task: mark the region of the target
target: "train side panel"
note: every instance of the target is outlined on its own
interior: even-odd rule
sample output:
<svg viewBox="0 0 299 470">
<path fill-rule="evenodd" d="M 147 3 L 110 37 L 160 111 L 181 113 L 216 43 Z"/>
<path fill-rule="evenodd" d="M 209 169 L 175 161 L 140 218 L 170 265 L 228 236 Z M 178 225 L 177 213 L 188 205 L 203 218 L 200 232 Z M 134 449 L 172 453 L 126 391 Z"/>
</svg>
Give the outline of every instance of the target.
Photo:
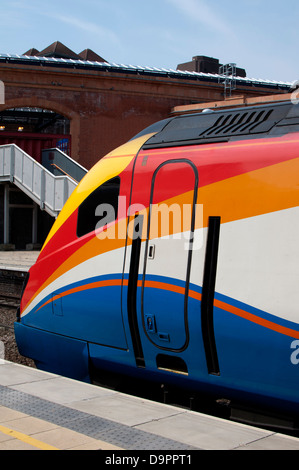
<svg viewBox="0 0 299 470">
<path fill-rule="evenodd" d="M 187 266 L 181 260 L 186 260 L 188 239 L 182 235 L 175 240 L 161 237 L 153 241 L 149 235 L 141 256 L 139 275 L 140 328 L 145 360 L 153 368 L 163 366 L 173 372 L 187 374 L 184 379 L 178 378 L 177 382 L 192 387 L 196 381 L 199 388 L 208 389 L 214 393 L 224 393 L 249 399 L 282 408 L 288 406 L 293 412 L 298 411 L 297 385 L 299 385 L 295 357 L 299 332 L 297 315 L 298 291 L 296 287 L 299 276 L 298 265 L 298 213 L 299 197 L 297 181 L 298 169 L 298 134 L 292 137 L 231 144 L 200 147 L 147 151 L 139 155 L 140 163 L 145 156 L 154 163 L 146 187 L 150 186 L 163 154 L 165 164 L 195 164 L 198 174 L 197 211 L 203 210 L 202 217 L 198 217 L 190 263 L 190 278 L 186 277 Z M 204 324 L 202 305 L 207 259 L 208 237 L 211 230 L 210 220 L 219 219 L 219 236 L 212 312 L 210 308 L 214 332 L 208 331 L 210 325 Z M 182 207 L 182 201 L 191 201 L 195 191 L 189 189 L 169 198 L 162 197 L 156 201 L 176 203 Z M 182 307 L 188 282 L 188 311 Z M 151 243 L 155 249 L 155 259 L 147 259 Z M 146 322 L 149 318 L 155 329 L 150 332 Z M 179 179 L 169 177 L 175 187 L 179 186 Z M 178 358 L 183 359 L 185 366 L 181 368 Z M 188 347 L 183 346 L 188 333 Z"/>
<path fill-rule="evenodd" d="M 100 371 L 105 369 L 172 384 L 195 391 L 205 391 L 216 396 L 247 401 L 299 413 L 298 393 L 299 379 L 296 351 L 299 346 L 299 329 L 297 307 L 299 298 L 298 283 L 299 187 L 297 183 L 299 166 L 299 135 L 295 133 L 278 137 L 163 148 L 142 148 L 145 137 L 131 150 L 112 155 L 106 176 L 97 182 L 100 172 L 96 169 L 69 202 L 49 237 L 37 263 L 32 269 L 22 302 L 21 321 L 16 324 L 16 335 L 21 352 L 35 359 L 41 367 L 83 380 L 91 380 L 89 366 Z M 117 215 L 104 230 L 77 233 L 80 210 L 97 188 L 119 178 Z M 117 160 L 128 159 L 119 166 Z"/>
</svg>

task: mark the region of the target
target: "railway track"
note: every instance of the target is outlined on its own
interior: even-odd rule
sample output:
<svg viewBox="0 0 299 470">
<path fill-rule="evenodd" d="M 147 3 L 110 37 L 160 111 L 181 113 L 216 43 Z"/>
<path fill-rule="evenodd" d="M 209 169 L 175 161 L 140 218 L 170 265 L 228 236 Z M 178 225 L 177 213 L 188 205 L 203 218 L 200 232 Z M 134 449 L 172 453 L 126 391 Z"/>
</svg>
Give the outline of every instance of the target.
<svg viewBox="0 0 299 470">
<path fill-rule="evenodd" d="M 20 296 L 9 295 L 0 293 L 0 307 L 5 307 L 15 309 L 19 307 L 20 301 Z"/>
<path fill-rule="evenodd" d="M 23 284 L 24 274 L 19 272 L 15 273 L 10 271 L 0 271 L 0 328 L 5 331 L 9 330 L 13 331 L 13 325 L 15 321 L 16 317 L 16 311 L 20 304 L 21 295 L 22 289 Z"/>
<path fill-rule="evenodd" d="M 20 297 L 11 295 L 7 295 L 0 293 L 0 328 L 5 331 L 9 330 L 13 332 L 14 328 L 14 323 L 16 319 L 16 311 L 19 306 L 20 302 Z"/>
<path fill-rule="evenodd" d="M 14 323 L 16 320 L 16 313 L 20 303 L 23 284 L 26 274 L 25 272 L 18 271 L 4 270 L 0 269 L 0 343 L 2 343 L 1 351 L 4 355 L 3 359 L 16 363 L 32 367 L 35 367 L 34 362 L 31 360 L 20 355 L 15 341 L 14 330 Z"/>
</svg>

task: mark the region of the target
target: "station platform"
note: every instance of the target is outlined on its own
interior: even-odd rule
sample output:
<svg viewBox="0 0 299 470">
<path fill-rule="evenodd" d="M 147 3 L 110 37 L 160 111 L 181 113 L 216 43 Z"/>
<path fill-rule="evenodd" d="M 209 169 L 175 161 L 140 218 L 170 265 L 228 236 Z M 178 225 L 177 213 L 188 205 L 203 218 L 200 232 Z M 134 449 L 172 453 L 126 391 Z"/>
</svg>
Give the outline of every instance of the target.
<svg viewBox="0 0 299 470">
<path fill-rule="evenodd" d="M 19 251 L 0 251 L 0 270 L 9 270 L 14 271 L 27 272 L 37 259 L 39 255 L 40 251 Z"/>
<path fill-rule="evenodd" d="M 165 451 L 187 456 L 199 450 L 299 450 L 299 439 L 270 431 L 208 416 L 181 408 L 123 394 L 116 391 L 77 381 L 28 367 L 1 360 L 0 365 L 0 450 L 100 450 L 109 453 L 109 458 L 122 455 L 122 451 L 149 451 L 154 454 Z"/>
</svg>

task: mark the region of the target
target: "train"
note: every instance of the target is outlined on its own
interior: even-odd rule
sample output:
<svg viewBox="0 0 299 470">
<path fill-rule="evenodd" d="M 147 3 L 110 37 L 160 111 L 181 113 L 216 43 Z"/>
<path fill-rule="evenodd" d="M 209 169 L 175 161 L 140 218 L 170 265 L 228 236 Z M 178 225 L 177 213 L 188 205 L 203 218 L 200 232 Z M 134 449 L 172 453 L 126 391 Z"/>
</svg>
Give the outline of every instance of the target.
<svg viewBox="0 0 299 470">
<path fill-rule="evenodd" d="M 297 424 L 299 414 L 299 105 L 287 99 L 280 102 L 261 103 L 250 106 L 206 109 L 196 112 L 172 115 L 150 126 L 100 160 L 85 176 L 70 196 L 53 225 L 36 262 L 28 272 L 14 328 L 19 353 L 34 360 L 39 369 L 93 384 L 104 373 L 126 377 L 128 381 L 140 378 L 149 384 L 165 384 L 177 389 L 228 400 L 241 409 L 258 410 L 261 414 Z"/>
</svg>

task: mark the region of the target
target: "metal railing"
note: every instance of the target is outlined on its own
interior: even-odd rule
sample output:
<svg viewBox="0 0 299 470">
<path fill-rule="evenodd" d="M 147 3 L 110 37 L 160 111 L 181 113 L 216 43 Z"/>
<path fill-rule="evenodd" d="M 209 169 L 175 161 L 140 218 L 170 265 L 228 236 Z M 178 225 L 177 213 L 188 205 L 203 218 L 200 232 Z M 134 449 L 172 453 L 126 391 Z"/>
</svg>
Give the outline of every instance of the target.
<svg viewBox="0 0 299 470">
<path fill-rule="evenodd" d="M 0 181 L 13 183 L 26 194 L 44 210 L 52 216 L 56 218 L 63 206 L 70 195 L 77 185 L 75 181 L 67 176 L 55 176 L 49 171 L 25 152 L 14 144 L 0 146 Z"/>
<path fill-rule="evenodd" d="M 78 163 L 68 156 L 68 155 L 57 148 L 51 148 L 42 150 L 42 162 L 43 167 L 47 168 L 50 172 L 56 176 L 68 176 L 76 182 L 80 182 L 87 172 L 87 170 Z"/>
</svg>

